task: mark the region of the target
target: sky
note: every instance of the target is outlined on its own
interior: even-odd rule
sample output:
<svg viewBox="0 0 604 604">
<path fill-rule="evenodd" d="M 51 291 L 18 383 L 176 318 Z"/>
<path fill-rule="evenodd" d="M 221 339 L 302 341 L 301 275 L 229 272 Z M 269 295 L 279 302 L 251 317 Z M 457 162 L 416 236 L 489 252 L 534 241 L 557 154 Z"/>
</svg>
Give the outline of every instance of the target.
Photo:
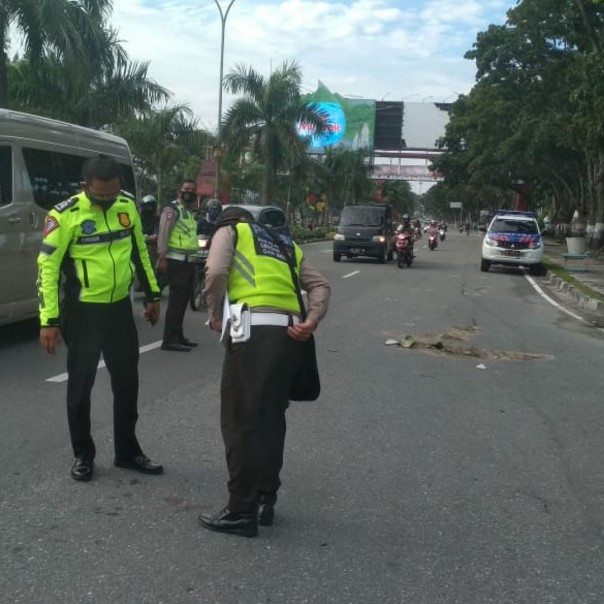
<svg viewBox="0 0 604 604">
<path fill-rule="evenodd" d="M 507 10 L 515 4 L 514 0 L 345 0 L 333 1 L 285 0 L 235 0 L 226 19 L 224 59 L 224 75 L 239 64 L 252 68 L 266 77 L 285 61 L 298 61 L 303 73 L 303 92 L 313 92 L 321 80 L 331 91 L 347 97 L 410 102 L 450 102 L 473 87 L 476 65 L 463 57 L 476 41 L 477 33 L 486 30 L 490 24 L 504 24 Z M 188 104 L 204 128 L 215 132 L 218 121 L 218 103 L 222 23 L 219 10 L 214 0 L 115 0 L 111 21 L 132 61 L 150 61 L 149 76 L 174 94 L 172 102 Z M 225 92 L 223 99 L 223 115 L 233 98 Z M 225 12 L 231 0 L 217 0 Z"/>
</svg>

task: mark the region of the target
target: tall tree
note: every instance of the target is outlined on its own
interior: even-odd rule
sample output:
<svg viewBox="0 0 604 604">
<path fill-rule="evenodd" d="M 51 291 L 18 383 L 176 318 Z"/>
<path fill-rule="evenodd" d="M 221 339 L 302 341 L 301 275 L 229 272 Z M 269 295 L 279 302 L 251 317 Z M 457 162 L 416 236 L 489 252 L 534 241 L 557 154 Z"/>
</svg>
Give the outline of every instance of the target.
<svg viewBox="0 0 604 604">
<path fill-rule="evenodd" d="M 273 195 L 274 181 L 278 170 L 292 164 L 306 152 L 307 143 L 298 136 L 295 125 L 301 121 L 313 124 L 319 132 L 324 124 L 317 109 L 308 108 L 301 98 L 300 88 L 302 77 L 301 70 L 297 62 L 285 62 L 267 78 L 250 68 L 239 65 L 226 75 L 224 81 L 225 86 L 231 93 L 244 95 L 235 101 L 226 114 L 224 122 L 226 142 L 237 151 L 242 152 L 247 148 L 251 148 L 255 156 L 263 165 L 263 180 L 262 203 L 274 202 Z"/>
<path fill-rule="evenodd" d="M 195 178 L 196 174 L 181 172 L 178 167 L 189 163 L 191 157 L 195 158 L 198 167 L 203 156 L 203 149 L 209 147 L 212 139 L 208 133 L 200 129 L 189 108 L 183 104 L 157 110 L 152 110 L 136 117 L 122 122 L 115 128 L 115 132 L 127 138 L 133 153 L 138 174 L 142 181 L 149 186 L 155 186 L 157 200 L 163 205 L 169 200 L 174 193 L 176 182 L 185 178 Z"/>
<path fill-rule="evenodd" d="M 69 62 L 85 61 L 84 45 L 93 46 L 100 51 L 101 43 L 97 37 L 98 31 L 96 24 L 102 21 L 112 6 L 111 0 L 0 0 L 0 107 L 6 107 L 8 90 L 7 79 L 7 55 L 9 27 L 13 26 L 23 38 L 25 56 L 35 62 L 49 51 L 53 51 L 62 61 Z"/>
</svg>

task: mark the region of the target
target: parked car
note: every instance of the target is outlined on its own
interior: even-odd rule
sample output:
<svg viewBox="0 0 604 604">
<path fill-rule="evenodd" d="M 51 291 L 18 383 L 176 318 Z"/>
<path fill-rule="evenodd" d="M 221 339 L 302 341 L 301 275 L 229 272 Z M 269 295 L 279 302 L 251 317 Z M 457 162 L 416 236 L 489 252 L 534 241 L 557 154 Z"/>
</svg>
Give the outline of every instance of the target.
<svg viewBox="0 0 604 604">
<path fill-rule="evenodd" d="M 543 240 L 534 212 L 527 212 L 498 210 L 488 227 L 480 229 L 486 232 L 482 244 L 480 269 L 487 272 L 492 264 L 528 267 L 531 273 L 540 274 L 543 270 Z"/>
<path fill-rule="evenodd" d="M 274 231 L 281 233 L 289 233 L 289 230 L 285 213 L 282 208 L 272 205 L 252 205 L 236 204 L 239 207 L 251 213 L 256 221 L 264 226 L 269 228 Z M 222 209 L 225 209 L 235 204 L 224 205 Z"/>
</svg>

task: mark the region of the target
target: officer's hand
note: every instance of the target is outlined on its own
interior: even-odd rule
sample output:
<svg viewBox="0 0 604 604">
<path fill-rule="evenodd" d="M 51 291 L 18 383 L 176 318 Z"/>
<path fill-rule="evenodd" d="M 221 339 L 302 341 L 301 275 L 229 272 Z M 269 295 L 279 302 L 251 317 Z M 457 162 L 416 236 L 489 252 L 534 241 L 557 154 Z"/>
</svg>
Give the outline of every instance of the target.
<svg viewBox="0 0 604 604">
<path fill-rule="evenodd" d="M 148 235 L 146 241 L 151 243 L 155 243 L 157 240 L 157 234 L 151 234 L 153 235 Z"/>
<path fill-rule="evenodd" d="M 308 319 L 302 323 L 288 327 L 287 332 L 290 337 L 295 340 L 302 341 L 307 341 L 318 326 L 318 322 Z"/>
<path fill-rule="evenodd" d="M 209 319 L 209 323 L 210 327 L 213 331 L 222 332 L 222 320 L 213 317 Z"/>
<path fill-rule="evenodd" d="M 144 320 L 148 321 L 152 326 L 158 322 L 160 315 L 160 302 L 149 302 L 145 304 L 145 309 L 142 316 Z"/>
<path fill-rule="evenodd" d="M 166 258 L 158 258 L 155 269 L 160 273 L 163 274 L 167 273 L 168 264 Z"/>
<path fill-rule="evenodd" d="M 56 354 L 56 348 L 60 341 L 60 332 L 59 328 L 55 327 L 42 327 L 40 330 L 40 338 L 39 336 L 40 345 L 50 354 Z"/>
</svg>

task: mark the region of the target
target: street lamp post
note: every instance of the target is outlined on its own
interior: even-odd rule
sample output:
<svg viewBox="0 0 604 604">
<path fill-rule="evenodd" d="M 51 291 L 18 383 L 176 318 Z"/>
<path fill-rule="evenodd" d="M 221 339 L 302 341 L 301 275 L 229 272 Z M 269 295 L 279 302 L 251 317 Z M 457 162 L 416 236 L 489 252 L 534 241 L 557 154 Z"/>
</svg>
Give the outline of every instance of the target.
<svg viewBox="0 0 604 604">
<path fill-rule="evenodd" d="M 224 51 L 225 28 L 228 15 L 232 5 L 234 4 L 235 0 L 230 0 L 225 12 L 222 8 L 218 0 L 214 0 L 220 13 L 221 21 L 221 39 L 220 62 L 219 89 L 218 115 L 217 138 L 217 147 L 221 147 L 221 131 L 222 109 L 223 81 Z M 219 151 L 215 153 L 216 159 L 215 193 L 215 197 L 220 199 L 219 184 L 220 156 L 223 154 Z"/>
</svg>

